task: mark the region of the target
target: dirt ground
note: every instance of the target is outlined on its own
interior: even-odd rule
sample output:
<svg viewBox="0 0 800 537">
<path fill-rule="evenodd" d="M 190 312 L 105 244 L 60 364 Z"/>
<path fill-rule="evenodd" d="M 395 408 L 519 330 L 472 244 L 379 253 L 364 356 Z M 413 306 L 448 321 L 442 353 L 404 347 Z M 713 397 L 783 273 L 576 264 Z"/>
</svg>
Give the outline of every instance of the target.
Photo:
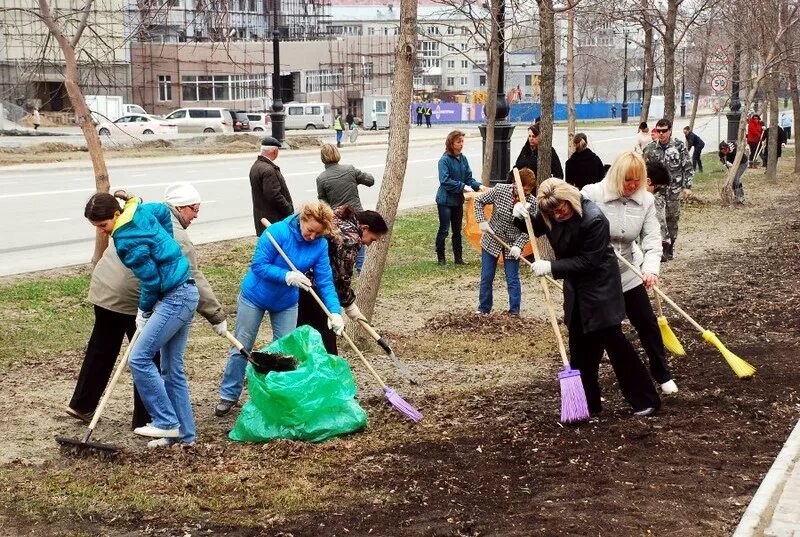
<svg viewBox="0 0 800 537">
<path fill-rule="evenodd" d="M 190 520 L 170 515 L 143 520 L 130 516 L 97 515 L 79 520 L 54 519 L 33 525 L 11 507 L 0 508 L 0 529 L 39 535 L 65 535 L 79 530 L 89 535 L 248 535 L 315 536 L 319 535 L 440 536 L 663 535 L 704 536 L 729 535 L 800 414 L 799 272 L 795 269 L 800 256 L 799 178 L 754 188 L 756 171 L 745 176 L 750 202 L 746 207 L 721 208 L 716 198 L 702 199 L 684 208 L 676 259 L 663 266 L 663 289 L 701 324 L 714 331 L 729 348 L 758 369 L 753 379 L 739 380 L 714 348 L 706 344 L 689 324 L 667 310 L 668 320 L 686 349 L 687 357 L 671 359 L 680 393 L 664 397 L 663 409 L 652 418 L 635 418 L 620 395 L 608 363 L 601 368 L 605 407 L 600 417 L 574 427 L 558 423 L 558 356 L 536 285 L 525 276 L 522 318 L 517 319 L 498 313 L 484 318 L 473 314 L 478 294 L 475 277 L 455 278 L 450 286 L 418 289 L 406 297 L 380 301 L 375 324 L 384 330 L 398 354 L 423 380 L 419 386 L 406 385 L 374 347 L 369 352 L 380 373 L 426 416 L 420 425 L 407 424 L 389 408 L 358 365 L 352 366 L 361 390 L 360 399 L 370 416 L 370 429 L 350 438 L 313 445 L 279 441 L 260 448 L 241 447 L 224 439 L 234 419 L 217 420 L 211 415 L 226 349 L 205 325 L 193 331 L 188 368 L 200 436 L 197 447 L 148 454 L 128 430 L 130 387 L 128 375 L 96 434 L 99 440 L 124 444 L 129 452 L 119 464 L 140 468 L 157 463 L 180 473 L 262 449 L 264 459 L 322 458 L 339 449 L 348 454 L 329 473 L 329 479 L 361 495 L 287 516 L 253 514 L 260 522 L 247 528 L 203 514 Z M 61 459 L 52 437 L 63 434 L 78 436 L 84 428 L 63 414 L 82 355 L 76 352 L 40 359 L 8 371 L 0 380 L 4 395 L 0 402 L 2 472 L 32 466 L 51 472 L 73 463 Z M 496 309 L 502 311 L 505 290 L 497 277 Z M 104 472 L 102 463 L 85 463 L 84 472 Z M 48 371 L 47 382 L 30 372 Z"/>
</svg>

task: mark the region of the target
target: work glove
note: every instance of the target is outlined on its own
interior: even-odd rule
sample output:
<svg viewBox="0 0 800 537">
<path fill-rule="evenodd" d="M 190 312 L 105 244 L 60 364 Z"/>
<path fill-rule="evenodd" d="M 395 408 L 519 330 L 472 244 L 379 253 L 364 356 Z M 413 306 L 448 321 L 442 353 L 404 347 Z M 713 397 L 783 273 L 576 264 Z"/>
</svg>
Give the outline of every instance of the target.
<svg viewBox="0 0 800 537">
<path fill-rule="evenodd" d="M 474 192 L 474 190 L 471 186 L 467 185 L 465 185 L 463 191 L 466 192 Z"/>
<path fill-rule="evenodd" d="M 552 273 L 551 262 L 546 260 L 536 260 L 531 266 L 531 271 L 535 273 L 535 275 L 541 277 Z"/>
<path fill-rule="evenodd" d="M 524 202 L 526 203 L 518 202 L 513 205 L 512 213 L 513 217 L 517 218 L 524 219 L 526 214 L 529 214 L 530 203 Z"/>
<path fill-rule="evenodd" d="M 335 313 L 331 313 L 328 319 L 327 325 L 335 334 L 340 335 L 344 330 L 344 320 L 340 314 Z"/>
<path fill-rule="evenodd" d="M 730 169 L 733 165 L 732 163 L 726 161 L 725 164 L 726 168 Z"/>
<path fill-rule="evenodd" d="M 358 307 L 355 303 L 354 303 L 344 308 L 344 312 L 349 318 L 355 322 L 359 320 L 367 321 L 366 317 L 362 313 Z"/>
<path fill-rule="evenodd" d="M 489 222 L 485 221 L 479 223 L 479 228 L 481 232 L 485 233 L 494 234 L 494 232 L 489 223 Z"/>
<path fill-rule="evenodd" d="M 514 246 L 510 248 L 509 252 L 509 256 L 514 259 L 519 259 L 519 258 L 521 254 L 521 250 L 518 246 Z"/>
<path fill-rule="evenodd" d="M 227 322 L 228 321 L 224 320 L 221 322 L 216 324 L 212 324 L 212 328 L 216 334 L 217 334 L 224 337 L 226 334 L 228 330 L 227 326 Z"/>
<path fill-rule="evenodd" d="M 153 312 L 145 312 L 138 308 L 135 322 L 137 330 L 141 331 L 145 326 Z"/>
<path fill-rule="evenodd" d="M 287 285 L 296 287 L 308 291 L 311 287 L 311 281 L 303 274 L 299 272 L 293 271 L 288 271 L 285 276 L 285 281 Z"/>
</svg>

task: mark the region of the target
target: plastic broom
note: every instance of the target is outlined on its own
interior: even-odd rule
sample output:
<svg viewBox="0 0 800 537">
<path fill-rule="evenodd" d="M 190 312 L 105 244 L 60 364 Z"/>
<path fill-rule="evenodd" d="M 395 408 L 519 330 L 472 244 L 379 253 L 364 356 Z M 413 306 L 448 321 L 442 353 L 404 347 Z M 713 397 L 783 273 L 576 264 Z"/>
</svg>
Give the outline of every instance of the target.
<svg viewBox="0 0 800 537">
<path fill-rule="evenodd" d="M 370 373 L 382 387 L 386 400 L 397 410 L 416 423 L 422 420 L 423 416 L 420 412 L 407 402 L 394 390 L 388 386 L 386 384 L 366 359 L 346 332 L 342 331 L 342 336 Z M 273 237 L 268 230 L 264 231 L 270 241 L 287 264 L 292 270 L 299 273 L 296 267 Z M 318 295 L 313 289 L 309 289 L 308 291 L 318 304 L 327 317 L 331 319 L 331 313 Z M 263 217 L 261 221 L 267 228 L 271 224 Z"/>
<path fill-rule="evenodd" d="M 677 356 L 685 356 L 685 350 L 675 334 L 669 325 L 667 320 L 663 313 L 661 299 L 660 295 L 656 292 L 654 292 L 654 296 L 657 310 L 657 321 L 661 334 L 663 343 L 666 349 Z"/>
<path fill-rule="evenodd" d="M 704 328 L 698 323 L 656 286 L 653 286 L 654 292 L 662 298 L 697 329 L 701 334 L 704 340 L 718 349 L 723 356 L 730 367 L 739 378 L 747 378 L 753 376 L 756 370 L 753 366 L 729 350 L 725 346 L 713 332 Z M 640 278 L 644 279 L 642 273 L 626 259 L 617 253 L 617 257 Z"/>
<path fill-rule="evenodd" d="M 550 295 L 546 278 L 540 276 L 539 281 L 543 291 L 550 320 L 557 342 L 564 368 L 558 375 L 561 394 L 561 421 L 565 423 L 576 422 L 586 420 L 590 417 L 586 397 L 579 370 L 573 370 L 570 366 Z M 535 261 L 540 258 L 530 217 L 526 212 L 524 217 Z M 515 166 L 513 173 L 518 196 L 523 203 L 526 198 L 518 170 Z"/>
</svg>

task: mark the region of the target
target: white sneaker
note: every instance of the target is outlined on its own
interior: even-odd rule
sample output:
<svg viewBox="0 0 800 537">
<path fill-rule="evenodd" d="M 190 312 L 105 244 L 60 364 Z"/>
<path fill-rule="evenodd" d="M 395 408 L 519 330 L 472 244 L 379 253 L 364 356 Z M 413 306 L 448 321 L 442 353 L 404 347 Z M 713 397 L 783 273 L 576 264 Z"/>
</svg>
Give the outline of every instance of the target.
<svg viewBox="0 0 800 537">
<path fill-rule="evenodd" d="M 634 412 L 634 415 L 642 417 L 648 416 L 652 415 L 655 411 L 655 408 L 651 407 L 649 407 L 644 409 Z"/>
<path fill-rule="evenodd" d="M 158 438 L 176 438 L 180 437 L 179 426 L 171 429 L 163 429 L 155 427 L 150 423 L 144 426 L 135 428 L 133 432 L 138 435 L 147 437 Z"/>
<path fill-rule="evenodd" d="M 664 394 L 674 394 L 679 392 L 678 388 L 674 380 L 670 380 L 660 385 L 661 389 Z"/>
<path fill-rule="evenodd" d="M 152 440 L 147 443 L 147 448 L 153 448 L 166 447 L 172 445 L 171 439 L 165 438 L 157 438 L 159 439 Z"/>
</svg>

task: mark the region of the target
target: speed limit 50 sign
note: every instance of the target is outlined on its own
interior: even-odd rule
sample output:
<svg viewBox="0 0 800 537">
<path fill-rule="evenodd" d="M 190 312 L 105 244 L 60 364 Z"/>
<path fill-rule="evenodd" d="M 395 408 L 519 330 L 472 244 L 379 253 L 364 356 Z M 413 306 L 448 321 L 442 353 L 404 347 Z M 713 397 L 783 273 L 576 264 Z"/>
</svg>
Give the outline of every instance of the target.
<svg viewBox="0 0 800 537">
<path fill-rule="evenodd" d="M 726 89 L 728 84 L 728 77 L 722 74 L 719 74 L 712 77 L 710 83 L 712 90 L 718 93 L 722 92 Z"/>
</svg>

